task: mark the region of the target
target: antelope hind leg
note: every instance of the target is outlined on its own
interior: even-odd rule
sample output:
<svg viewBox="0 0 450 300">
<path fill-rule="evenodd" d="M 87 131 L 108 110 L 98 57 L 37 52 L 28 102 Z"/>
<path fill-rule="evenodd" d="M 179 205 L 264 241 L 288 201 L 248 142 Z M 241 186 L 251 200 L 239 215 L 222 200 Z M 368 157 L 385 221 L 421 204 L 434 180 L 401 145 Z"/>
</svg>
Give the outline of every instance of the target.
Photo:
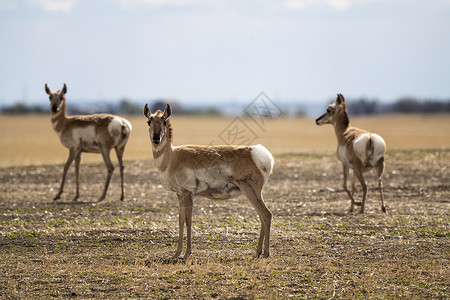
<svg viewBox="0 0 450 300">
<path fill-rule="evenodd" d="M 256 251 L 256 257 L 259 257 L 262 253 L 263 242 L 264 244 L 264 252 L 263 257 L 265 258 L 269 257 L 270 253 L 269 249 L 270 239 L 270 231 L 272 216 L 272 214 L 263 202 L 263 198 L 261 192 L 262 188 L 257 188 L 253 187 L 248 183 L 242 182 L 244 183 L 238 183 L 237 185 L 241 191 L 247 198 L 257 212 L 260 218 L 261 222 L 261 227 L 260 234 Z"/>
<path fill-rule="evenodd" d="M 384 202 L 383 185 L 382 178 L 381 178 L 384 171 L 384 165 L 385 167 L 384 161 L 384 157 L 378 161 L 377 170 L 378 179 L 379 183 L 379 189 L 381 200 L 381 208 L 384 213 L 386 213 L 386 208 Z"/>
<path fill-rule="evenodd" d="M 75 157 L 75 169 L 76 187 L 76 193 L 73 199 L 73 202 L 77 202 L 77 201 L 79 197 L 79 171 L 81 159 L 81 151 L 77 153 Z"/>
<path fill-rule="evenodd" d="M 353 200 L 354 198 L 354 193 L 356 188 L 355 187 L 356 182 L 356 178 L 355 174 L 353 174 L 352 179 L 352 188 L 351 193 Z M 363 203 L 359 201 L 355 201 L 354 199 L 354 205 L 359 206 L 363 205 L 361 204 Z"/>
<path fill-rule="evenodd" d="M 122 148 L 116 147 L 115 149 L 118 160 L 120 170 L 121 182 L 121 196 L 120 200 L 123 201 L 124 199 L 124 173 L 123 158 L 124 148 Z"/>
<path fill-rule="evenodd" d="M 101 144 L 100 149 L 101 147 L 101 153 L 104 160 L 105 164 L 107 168 L 107 176 L 103 192 L 98 201 L 99 202 L 103 201 L 106 196 L 106 195 L 109 185 L 114 169 L 114 167 L 111 161 L 110 156 L 110 151 L 109 149 L 105 149 Z"/>
<path fill-rule="evenodd" d="M 367 186 L 364 179 L 361 169 L 362 168 L 355 167 L 354 169 L 354 173 L 357 177 L 360 182 L 361 186 L 362 186 L 363 194 L 362 202 L 360 211 L 358 212 L 360 213 L 364 213 L 365 202 L 367 195 Z"/>
</svg>

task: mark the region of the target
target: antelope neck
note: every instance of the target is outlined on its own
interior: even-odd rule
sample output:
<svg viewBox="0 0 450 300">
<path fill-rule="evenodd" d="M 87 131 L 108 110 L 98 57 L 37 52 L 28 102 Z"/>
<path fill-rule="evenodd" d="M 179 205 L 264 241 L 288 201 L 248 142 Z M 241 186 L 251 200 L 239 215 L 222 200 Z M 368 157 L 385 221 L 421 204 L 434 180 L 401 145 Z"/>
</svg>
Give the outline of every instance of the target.
<svg viewBox="0 0 450 300">
<path fill-rule="evenodd" d="M 53 127 L 56 130 L 54 131 L 59 131 L 62 127 L 64 123 L 67 118 L 66 111 L 66 109 L 65 102 L 61 107 L 59 111 L 56 113 L 51 112 L 51 120 Z"/>
<path fill-rule="evenodd" d="M 339 137 L 343 135 L 343 134 L 350 126 L 350 124 L 347 113 L 345 112 L 341 114 L 340 114 L 338 119 L 334 122 L 333 123 L 336 135 L 339 141 Z"/>
<path fill-rule="evenodd" d="M 159 145 L 152 142 L 153 157 L 155 161 L 157 168 L 162 172 L 164 172 L 167 168 L 169 164 L 171 158 L 172 152 L 173 151 L 171 142 L 168 139 L 167 135 L 165 135 Z"/>
</svg>

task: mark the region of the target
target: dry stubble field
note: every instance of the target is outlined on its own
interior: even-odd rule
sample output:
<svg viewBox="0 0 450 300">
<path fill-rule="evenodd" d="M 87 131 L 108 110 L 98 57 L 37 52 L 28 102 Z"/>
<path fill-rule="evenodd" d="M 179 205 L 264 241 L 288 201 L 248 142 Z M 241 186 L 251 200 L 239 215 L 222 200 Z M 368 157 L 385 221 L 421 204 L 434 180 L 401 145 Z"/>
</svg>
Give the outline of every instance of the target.
<svg viewBox="0 0 450 300">
<path fill-rule="evenodd" d="M 51 201 L 57 190 L 66 153 L 61 146 L 57 164 L 31 160 L 24 163 L 5 163 L 5 140 L 1 140 L 2 160 L 4 167 L 0 168 L 0 295 L 5 299 L 56 298 L 215 298 L 219 299 L 316 298 L 449 298 L 450 265 L 449 178 L 450 156 L 448 136 L 438 125 L 420 133 L 430 137 L 429 147 L 417 147 L 413 138 L 405 138 L 402 147 L 391 147 L 386 159 L 385 188 L 387 214 L 381 213 L 374 175 L 366 175 L 370 188 L 365 214 L 348 213 L 349 202 L 341 187 L 341 167 L 331 150 L 336 146 L 331 127 L 309 129 L 302 134 L 293 127 L 290 134 L 297 137 L 298 152 L 287 146 L 285 154 L 277 148 L 287 136 L 275 128 L 281 124 L 269 124 L 265 131 L 259 131 L 257 140 L 277 154 L 275 170 L 264 191 L 266 204 L 273 213 L 270 259 L 253 259 L 260 225 L 259 220 L 245 198 L 241 197 L 227 201 L 215 201 L 199 198 L 194 201 L 193 228 L 193 254 L 187 262 L 169 259 L 175 250 L 177 231 L 177 201 L 175 195 L 161 188 L 158 173 L 148 155 L 136 158 L 137 144 L 150 145 L 144 128 L 134 124 L 134 130 L 126 163 L 126 201 L 119 201 L 119 177 L 116 169 L 106 200 L 100 204 L 94 202 L 101 192 L 105 176 L 105 168 L 93 155 L 82 161 L 80 203 L 70 203 L 75 188 L 72 168 L 61 202 Z M 411 136 L 413 124 L 405 125 L 403 130 L 388 132 L 389 124 L 381 122 L 379 133 L 386 136 L 388 146 L 402 143 L 392 140 L 396 136 Z M 189 132 L 200 140 L 207 135 L 186 126 L 178 129 L 174 120 L 175 143 L 184 143 Z M 302 149 L 314 141 L 330 139 L 329 146 L 317 147 L 317 151 Z M 208 126 L 207 131 L 220 130 L 230 122 L 219 119 L 219 125 Z M 375 120 L 352 122 L 366 129 Z M 406 148 L 440 148 L 432 150 L 411 151 Z M 427 120 L 432 125 L 437 118 Z M 28 141 L 23 133 L 21 141 Z M 433 147 L 431 141 L 439 144 Z"/>
</svg>

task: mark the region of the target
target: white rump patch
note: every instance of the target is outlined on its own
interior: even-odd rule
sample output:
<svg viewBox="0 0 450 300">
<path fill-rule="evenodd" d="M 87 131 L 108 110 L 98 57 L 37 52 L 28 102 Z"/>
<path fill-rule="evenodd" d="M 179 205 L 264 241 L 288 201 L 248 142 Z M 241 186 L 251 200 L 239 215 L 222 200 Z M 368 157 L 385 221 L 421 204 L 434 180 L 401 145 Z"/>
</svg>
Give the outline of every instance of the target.
<svg viewBox="0 0 450 300">
<path fill-rule="evenodd" d="M 370 138 L 370 134 L 366 133 L 364 133 L 355 140 L 353 144 L 353 149 L 355 153 L 358 158 L 363 164 L 363 165 L 367 163 L 368 159 L 368 156 L 372 154 L 367 152 L 372 150 L 368 149 L 367 148 L 367 143 L 369 142 Z"/>
<path fill-rule="evenodd" d="M 108 131 L 111 137 L 114 141 L 114 145 L 116 145 L 120 142 L 122 135 L 122 127 L 123 123 L 121 118 L 117 117 L 114 117 L 108 125 Z"/>
<path fill-rule="evenodd" d="M 254 162 L 260 171 L 263 177 L 264 181 L 264 183 L 267 182 L 267 181 L 269 177 L 272 173 L 274 164 L 274 159 L 271 153 L 265 147 L 260 144 L 256 145 L 251 147 L 251 156 Z"/>
<path fill-rule="evenodd" d="M 354 151 L 359 160 L 365 165 L 375 166 L 380 158 L 384 157 L 386 147 L 385 142 L 381 136 L 374 134 L 364 133 L 354 141 L 353 146 Z M 371 143 L 370 147 L 368 147 L 369 140 Z"/>
<path fill-rule="evenodd" d="M 132 126 L 129 121 L 123 118 L 116 116 L 115 116 L 108 125 L 108 131 L 110 135 L 114 142 L 114 146 L 116 146 L 120 144 L 123 140 L 123 127 L 124 125 L 128 127 L 128 131 L 131 132 L 132 128 Z"/>
<path fill-rule="evenodd" d="M 386 148 L 386 144 L 383 138 L 377 134 L 372 134 L 371 137 L 372 142 L 374 151 L 372 156 L 369 161 L 369 162 L 373 167 L 378 162 L 380 158 L 384 157 Z"/>
<path fill-rule="evenodd" d="M 132 126 L 131 124 L 127 119 L 121 118 L 123 123 L 125 123 L 127 127 L 128 127 L 130 132 L 132 131 Z"/>
</svg>

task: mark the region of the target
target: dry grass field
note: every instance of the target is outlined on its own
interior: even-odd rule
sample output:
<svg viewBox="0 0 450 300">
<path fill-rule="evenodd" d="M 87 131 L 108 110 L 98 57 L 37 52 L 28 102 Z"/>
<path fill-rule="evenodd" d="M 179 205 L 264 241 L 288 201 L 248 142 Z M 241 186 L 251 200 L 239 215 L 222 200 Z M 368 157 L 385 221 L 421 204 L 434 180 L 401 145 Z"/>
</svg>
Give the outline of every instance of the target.
<svg viewBox="0 0 450 300">
<path fill-rule="evenodd" d="M 191 144 L 244 144 L 248 141 L 264 144 L 273 154 L 300 153 L 330 153 L 335 151 L 337 142 L 331 125 L 318 127 L 312 119 L 279 119 L 267 120 L 260 126 L 251 119 L 215 118 L 199 118 L 174 116 L 172 120 L 174 131 L 174 145 Z M 61 145 L 57 136 L 52 128 L 49 116 L 0 116 L 0 125 L 3 129 L 0 133 L 0 167 L 26 165 L 60 164 L 66 161 L 69 151 Z M 351 119 L 351 125 L 379 133 L 385 138 L 389 150 L 434 149 L 450 149 L 450 115 L 389 115 L 372 117 L 359 117 Z M 129 118 L 133 126 L 133 130 L 123 158 L 130 160 L 139 159 L 148 159 L 152 157 L 146 121 L 144 116 L 134 116 Z M 97 154 L 83 154 L 82 162 L 102 162 L 102 157 Z M 115 160 L 115 153 L 110 156 Z"/>
<path fill-rule="evenodd" d="M 336 142 L 332 126 L 317 127 L 310 119 L 291 119 L 269 120 L 262 128 L 249 119 L 218 119 L 173 117 L 175 144 L 193 143 L 216 144 L 253 139 L 255 143 L 265 144 L 275 155 L 275 169 L 264 190 L 266 204 L 273 213 L 271 255 L 268 259 L 257 259 L 252 256 L 256 246 L 260 223 L 254 211 L 245 198 L 240 197 L 226 201 L 216 201 L 200 198 L 194 200 L 193 225 L 193 254 L 186 262 L 170 258 L 175 251 L 178 226 L 178 203 L 175 195 L 162 189 L 158 173 L 151 159 L 150 145 L 144 117 L 130 118 L 134 128 L 125 156 L 125 201 L 120 201 L 120 177 L 116 168 L 106 199 L 100 203 L 94 202 L 102 191 L 106 170 L 98 155 L 84 155 L 81 165 L 79 203 L 71 203 L 75 190 L 73 166 L 69 172 L 65 192 L 57 203 L 51 200 L 57 191 L 67 150 L 61 146 L 48 118 L 39 116 L 25 117 L 0 117 L 0 125 L 7 129 L 0 132 L 0 299 L 301 299 L 449 299 L 450 271 L 450 116 L 435 116 L 388 116 L 381 118 L 352 118 L 352 125 L 375 131 L 385 137 L 388 147 L 384 180 L 387 214 L 382 214 L 374 173 L 366 175 L 370 189 L 364 215 L 348 212 L 350 202 L 342 189 L 342 169 L 334 153 Z"/>
</svg>

